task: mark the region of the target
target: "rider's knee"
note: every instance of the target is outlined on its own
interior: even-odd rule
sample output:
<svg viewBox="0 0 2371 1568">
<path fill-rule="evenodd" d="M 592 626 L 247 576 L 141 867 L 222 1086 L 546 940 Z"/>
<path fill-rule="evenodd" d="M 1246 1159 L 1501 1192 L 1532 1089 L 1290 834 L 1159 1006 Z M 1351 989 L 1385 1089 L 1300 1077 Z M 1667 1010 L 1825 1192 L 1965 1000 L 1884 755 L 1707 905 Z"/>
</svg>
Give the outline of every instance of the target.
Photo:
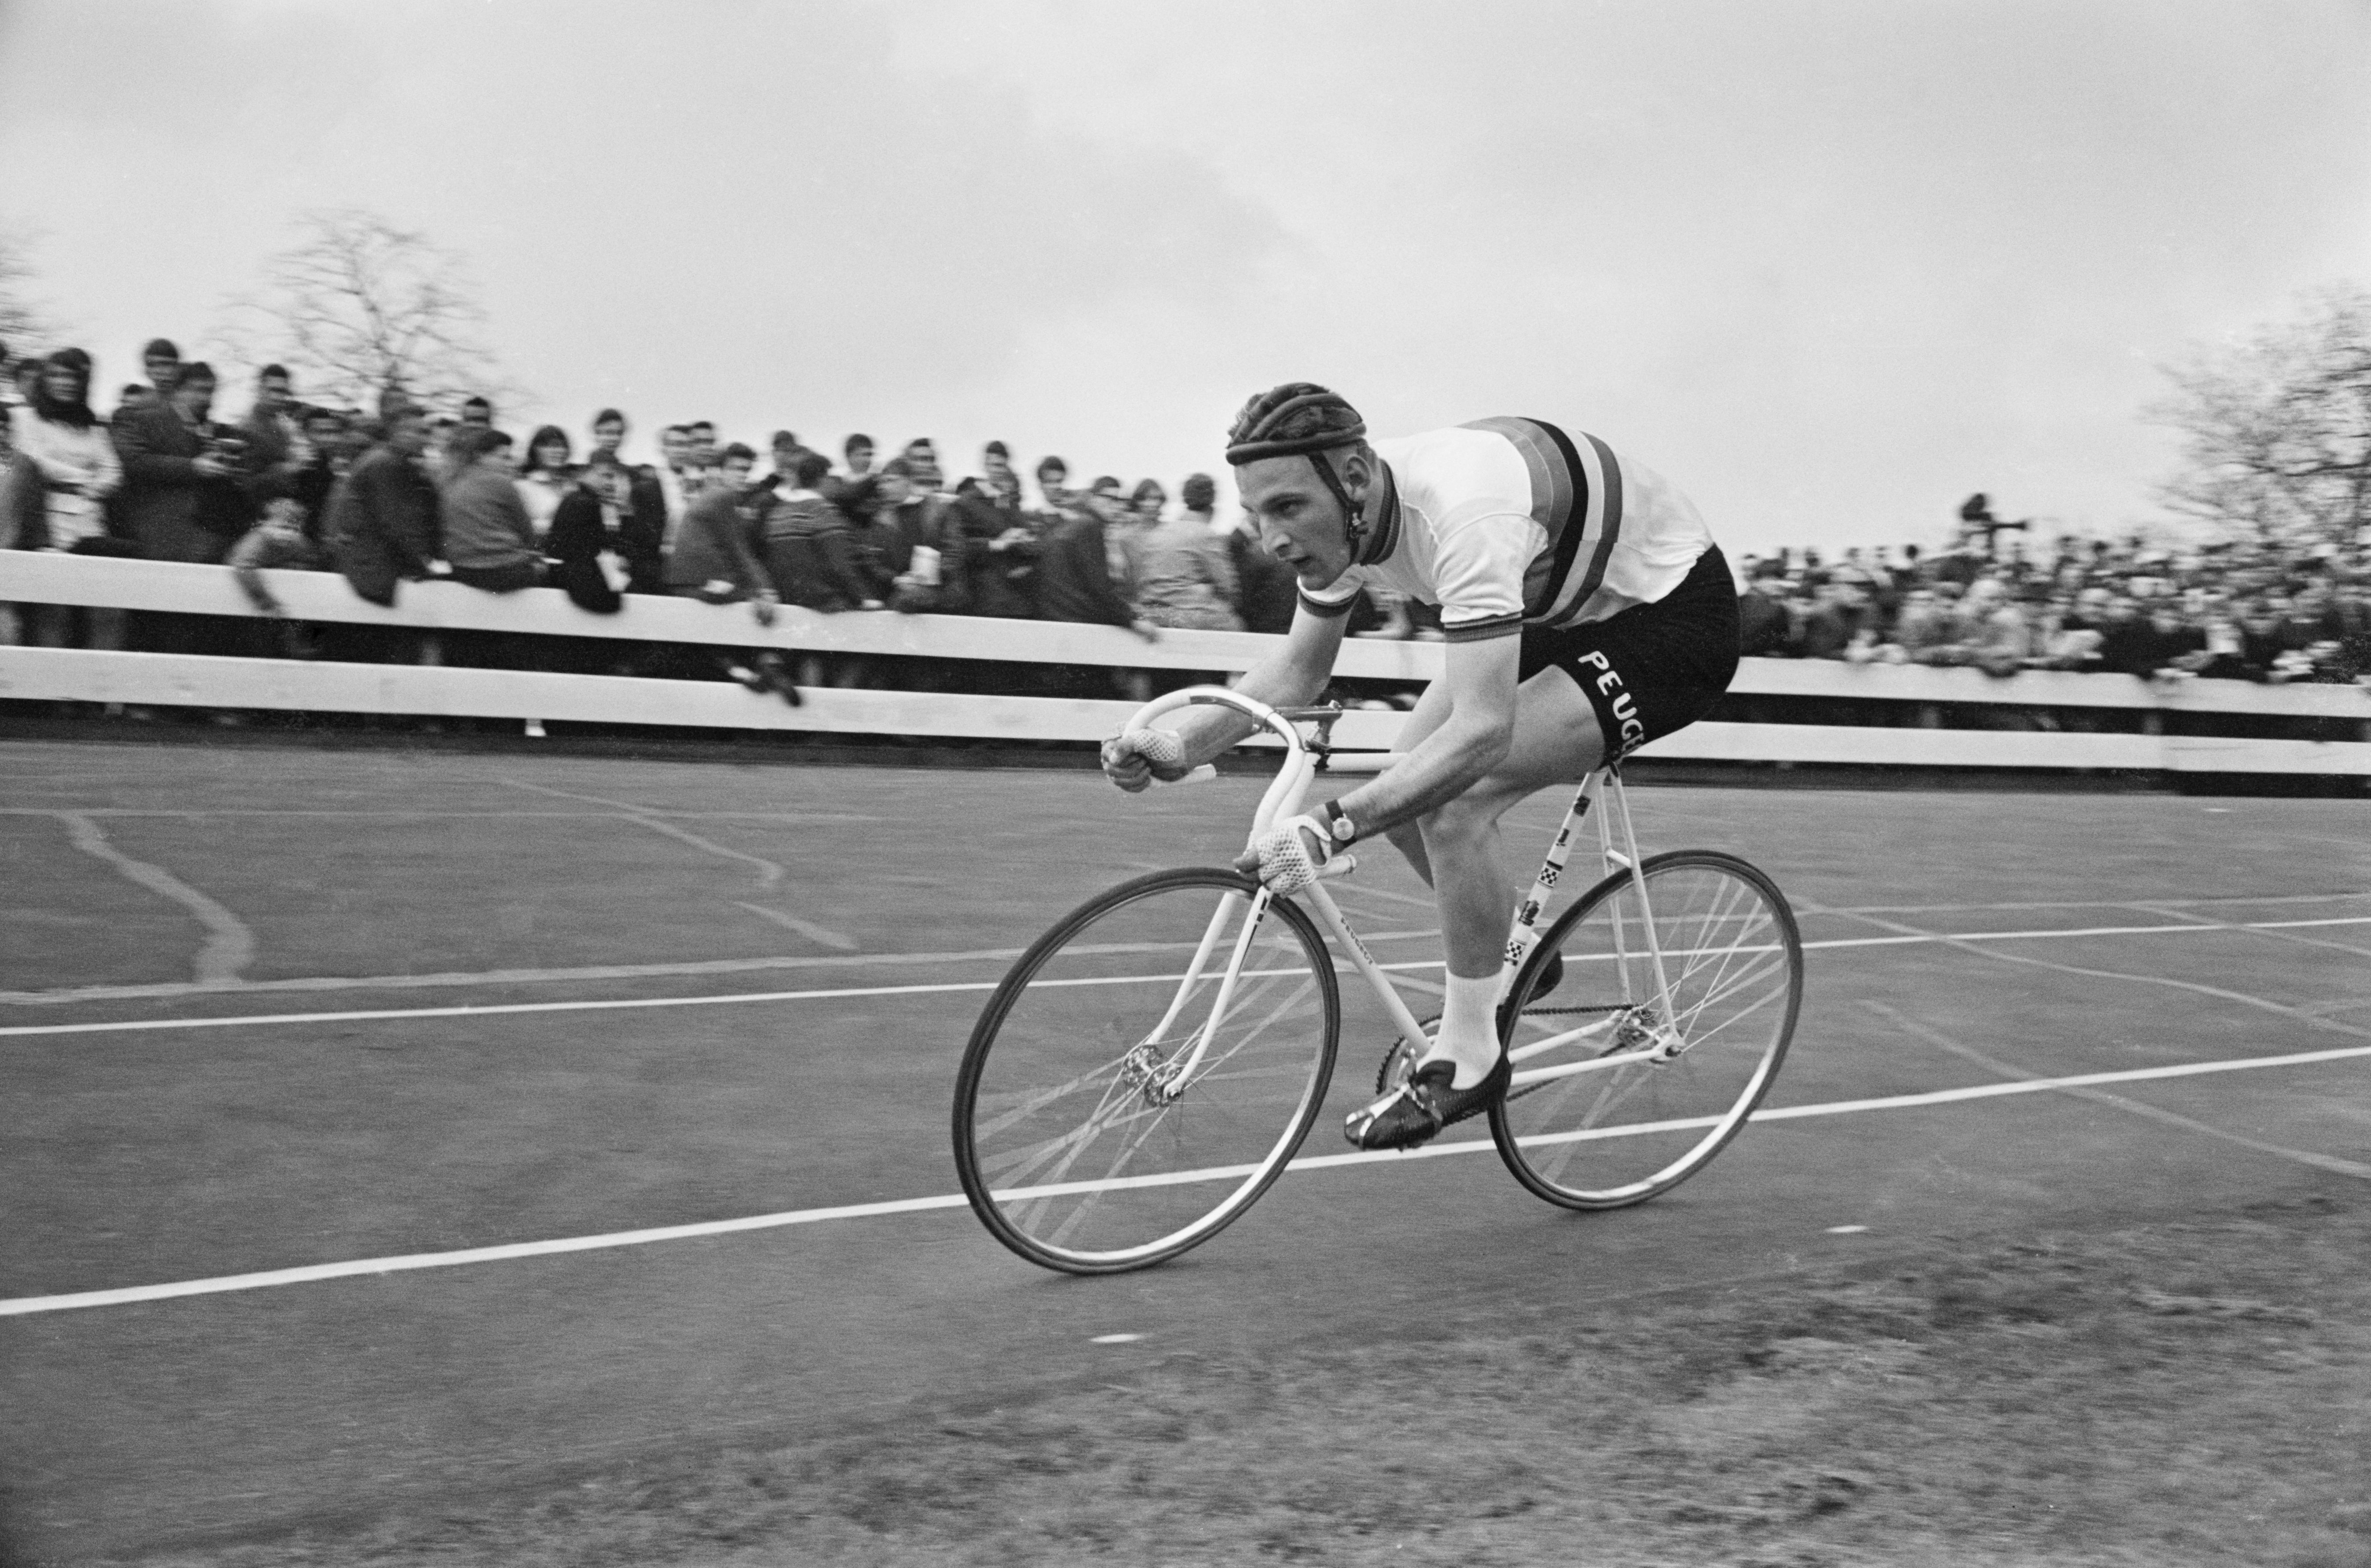
<svg viewBox="0 0 2371 1568">
<path fill-rule="evenodd" d="M 1461 842 L 1487 835 L 1509 803 L 1479 787 L 1447 801 L 1416 820 L 1424 839 L 1435 844 Z"/>
</svg>

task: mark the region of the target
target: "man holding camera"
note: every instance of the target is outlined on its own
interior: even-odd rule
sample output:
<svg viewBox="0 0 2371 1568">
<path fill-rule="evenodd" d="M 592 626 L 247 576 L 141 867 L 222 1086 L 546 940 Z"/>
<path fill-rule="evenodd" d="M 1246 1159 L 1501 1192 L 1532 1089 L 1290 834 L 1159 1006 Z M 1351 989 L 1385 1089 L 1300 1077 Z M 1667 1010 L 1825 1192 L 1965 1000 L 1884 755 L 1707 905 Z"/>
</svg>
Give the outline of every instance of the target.
<svg viewBox="0 0 2371 1568">
<path fill-rule="evenodd" d="M 125 478 L 117 499 L 119 522 L 143 556 L 154 560 L 221 563 L 254 519 L 255 507 L 247 487 L 247 444 L 237 431 L 210 421 L 217 377 L 210 366 L 199 361 L 183 366 L 166 400 L 119 414 L 113 432 Z M 187 653 L 217 651 L 224 638 L 214 617 L 149 612 L 135 620 L 134 644 L 151 651 Z"/>
<path fill-rule="evenodd" d="M 252 521 L 252 509 L 242 485 L 246 468 L 245 443 L 236 431 L 216 425 L 209 419 L 217 382 L 212 367 L 201 361 L 184 366 L 168 398 L 120 417 L 113 432 L 125 475 L 117 504 L 123 527 L 148 559 L 218 564 Z"/>
</svg>

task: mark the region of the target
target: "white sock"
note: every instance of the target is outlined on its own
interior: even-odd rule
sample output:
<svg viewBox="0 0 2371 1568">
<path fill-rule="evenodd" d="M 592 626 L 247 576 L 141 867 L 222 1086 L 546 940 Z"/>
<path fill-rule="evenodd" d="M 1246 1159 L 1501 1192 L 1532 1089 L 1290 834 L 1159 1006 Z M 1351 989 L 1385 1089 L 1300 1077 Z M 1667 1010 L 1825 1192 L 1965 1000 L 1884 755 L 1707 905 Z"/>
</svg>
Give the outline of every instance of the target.
<svg viewBox="0 0 2371 1568">
<path fill-rule="evenodd" d="M 1458 1065 L 1452 1086 L 1463 1090 L 1479 1082 L 1495 1066 L 1500 1054 L 1495 1017 L 1499 977 L 1469 978 L 1448 974 L 1444 1009 L 1437 1037 L 1427 1055 L 1428 1059 L 1451 1058 Z"/>
</svg>

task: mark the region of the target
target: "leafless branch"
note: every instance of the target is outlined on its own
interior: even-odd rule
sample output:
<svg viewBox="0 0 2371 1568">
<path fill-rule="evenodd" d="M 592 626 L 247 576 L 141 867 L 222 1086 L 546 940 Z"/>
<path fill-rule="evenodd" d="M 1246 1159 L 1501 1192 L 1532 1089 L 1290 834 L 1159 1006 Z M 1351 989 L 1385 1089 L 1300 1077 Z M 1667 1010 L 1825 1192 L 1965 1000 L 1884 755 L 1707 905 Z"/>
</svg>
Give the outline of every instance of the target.
<svg viewBox="0 0 2371 1568">
<path fill-rule="evenodd" d="M 0 344 L 6 351 L 0 360 L 20 357 L 28 352 L 40 353 L 56 347 L 57 324 L 29 295 L 25 285 L 36 276 L 29 256 L 29 243 L 20 235 L 0 228 Z"/>
<path fill-rule="evenodd" d="M 302 396 L 371 409 L 390 393 L 436 404 L 454 402 L 476 393 L 507 403 L 524 396 L 484 344 L 485 316 L 459 259 L 425 237 L 363 210 L 306 213 L 299 219 L 300 243 L 266 259 L 258 289 L 228 300 L 215 336 L 250 363 L 278 361 L 295 373 Z"/>
<path fill-rule="evenodd" d="M 2175 388 L 2148 416 L 2184 433 L 2183 467 L 2161 490 L 2172 509 L 2243 536 L 2264 539 L 2339 539 L 2371 523 L 2371 293 L 2344 286 L 2311 297 L 2297 318 L 2268 329 L 2245 344 L 2217 352 L 2201 352 L 2169 371 Z"/>
</svg>

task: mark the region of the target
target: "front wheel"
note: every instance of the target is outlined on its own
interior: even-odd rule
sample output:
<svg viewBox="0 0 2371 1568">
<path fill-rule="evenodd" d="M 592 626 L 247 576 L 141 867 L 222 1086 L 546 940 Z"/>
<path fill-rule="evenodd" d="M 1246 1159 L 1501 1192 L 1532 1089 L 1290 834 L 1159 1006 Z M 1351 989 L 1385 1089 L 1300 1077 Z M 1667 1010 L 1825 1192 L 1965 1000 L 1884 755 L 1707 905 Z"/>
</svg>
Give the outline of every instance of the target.
<svg viewBox="0 0 2371 1568">
<path fill-rule="evenodd" d="M 1237 872 L 1200 868 L 1158 872 L 1110 889 L 1066 917 L 1019 958 L 981 1012 L 962 1062 L 954 1110 L 954 1150 L 963 1187 L 976 1214 L 999 1240 L 1034 1263 L 1073 1274 L 1110 1274 L 1162 1262 L 1207 1239 L 1245 1210 L 1282 1171 L 1321 1110 L 1339 1039 L 1339 997 L 1328 949 L 1306 913 Z"/>
<path fill-rule="evenodd" d="M 1741 859 L 1712 851 L 1682 850 L 1647 858 L 1641 881 L 1625 870 L 1606 879 L 1553 924 L 1516 976 L 1501 1022 L 1515 1070 L 1508 1095 L 1491 1110 L 1491 1131 L 1506 1164 L 1525 1187 L 1550 1202 L 1578 1209 L 1620 1208 L 1657 1196 L 1704 1167 L 1743 1125 L 1775 1078 L 1791 1038 L 1800 1001 L 1802 958 L 1797 925 L 1784 895 L 1768 877 Z M 1552 954 L 1562 958 L 1561 975 L 1545 990 Z"/>
</svg>

